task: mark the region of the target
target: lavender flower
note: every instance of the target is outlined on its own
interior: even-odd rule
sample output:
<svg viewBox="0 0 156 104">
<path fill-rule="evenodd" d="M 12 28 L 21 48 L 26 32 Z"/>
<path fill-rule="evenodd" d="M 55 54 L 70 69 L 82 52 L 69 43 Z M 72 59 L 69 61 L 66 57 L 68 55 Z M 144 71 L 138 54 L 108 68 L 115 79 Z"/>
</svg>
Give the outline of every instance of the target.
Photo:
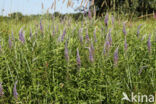
<svg viewBox="0 0 156 104">
<path fill-rule="evenodd" d="M 89 58 L 92 63 L 94 61 L 93 57 L 93 53 L 90 47 L 89 48 Z"/>
<path fill-rule="evenodd" d="M 12 41 L 9 34 L 9 41 L 8 39 L 9 44 L 9 48 L 13 47 L 12 46 Z"/>
<path fill-rule="evenodd" d="M 137 37 L 139 37 L 140 30 L 140 26 L 141 28 L 142 24 L 140 24 L 137 29 Z"/>
<path fill-rule="evenodd" d="M 42 33 L 43 31 L 42 21 L 40 19 L 40 29 Z"/>
<path fill-rule="evenodd" d="M 112 23 L 114 26 L 114 22 L 115 20 L 113 14 L 111 18 L 112 19 Z"/>
<path fill-rule="evenodd" d="M 65 47 L 65 57 L 67 61 L 69 61 L 69 57 L 67 45 L 67 41 L 66 40 Z"/>
<path fill-rule="evenodd" d="M 126 52 L 128 46 L 127 45 L 127 41 L 125 37 L 124 48 Z"/>
<path fill-rule="evenodd" d="M 0 96 L 1 98 L 4 94 L 2 84 L 0 81 Z"/>
<path fill-rule="evenodd" d="M 107 51 L 109 51 L 110 45 L 109 41 L 106 41 L 105 45 L 106 43 L 106 47 Z"/>
<path fill-rule="evenodd" d="M 108 39 L 111 46 L 112 44 L 112 40 L 111 33 L 111 29 L 110 29 L 108 35 Z"/>
<path fill-rule="evenodd" d="M 125 36 L 127 35 L 126 28 L 126 26 L 124 22 L 123 25 L 123 32 Z"/>
<path fill-rule="evenodd" d="M 109 17 L 108 13 L 107 13 L 104 20 L 105 25 L 108 26 L 108 21 Z"/>
<path fill-rule="evenodd" d="M 80 28 L 79 31 L 79 38 L 81 43 L 83 43 L 83 36 L 81 35 L 83 30 L 83 28 Z"/>
<path fill-rule="evenodd" d="M 15 40 L 14 35 L 12 30 L 12 40 Z"/>
<path fill-rule="evenodd" d="M 0 52 L 2 48 L 0 44 Z"/>
<path fill-rule="evenodd" d="M 151 35 L 150 33 L 147 44 L 148 46 L 148 50 L 150 54 L 151 51 Z"/>
<path fill-rule="evenodd" d="M 61 39 L 61 41 L 63 41 L 66 33 L 66 29 L 64 29 Z"/>
<path fill-rule="evenodd" d="M 156 19 L 156 13 L 154 13 L 153 18 Z"/>
<path fill-rule="evenodd" d="M 30 38 L 32 38 L 32 29 L 30 29 Z"/>
<path fill-rule="evenodd" d="M 117 47 L 114 53 L 114 64 L 117 65 L 118 61 L 118 47 Z"/>
<path fill-rule="evenodd" d="M 13 92 L 13 94 L 16 99 L 18 98 L 18 95 L 16 87 L 17 81 L 16 81 L 14 85 Z"/>
<path fill-rule="evenodd" d="M 19 32 L 19 39 L 23 44 L 25 41 L 25 40 L 23 32 L 23 28 L 21 28 Z"/>
<path fill-rule="evenodd" d="M 105 42 L 103 50 L 103 53 L 105 56 L 106 52 L 106 42 Z"/>
<path fill-rule="evenodd" d="M 86 29 L 86 41 L 89 41 L 88 29 Z"/>
<path fill-rule="evenodd" d="M 94 41 L 97 42 L 96 35 L 96 29 L 95 27 L 94 34 Z"/>
<path fill-rule="evenodd" d="M 91 49 L 92 53 L 94 53 L 94 49 L 93 42 L 91 42 Z"/>
<path fill-rule="evenodd" d="M 81 62 L 79 53 L 79 49 L 77 47 L 77 60 L 76 58 L 77 62 L 77 65 L 80 66 L 81 66 Z"/>
<path fill-rule="evenodd" d="M 92 17 L 92 15 L 90 10 L 89 8 L 88 15 L 89 19 L 93 18 Z"/>
<path fill-rule="evenodd" d="M 55 34 L 55 27 L 53 27 L 53 37 Z"/>
</svg>

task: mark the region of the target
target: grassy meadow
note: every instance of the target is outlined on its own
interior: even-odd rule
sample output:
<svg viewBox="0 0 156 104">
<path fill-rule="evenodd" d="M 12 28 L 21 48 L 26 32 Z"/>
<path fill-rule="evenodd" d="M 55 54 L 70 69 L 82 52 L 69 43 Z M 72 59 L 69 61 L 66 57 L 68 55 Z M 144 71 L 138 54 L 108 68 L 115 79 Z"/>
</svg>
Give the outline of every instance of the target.
<svg viewBox="0 0 156 104">
<path fill-rule="evenodd" d="M 64 19 L 56 18 L 46 18 L 42 17 L 24 22 L 21 20 L 10 19 L 8 20 L 0 20 L 0 104 L 67 104 L 132 104 L 131 102 L 121 100 L 123 97 L 123 92 L 131 95 L 131 92 L 152 95 L 156 95 L 156 24 L 156 20 L 152 19 L 139 19 L 131 20 L 117 18 L 109 13 L 103 17 L 95 19 L 94 17 L 85 17 L 81 20 L 75 20 L 71 17 L 67 15 Z M 133 104 L 138 104 L 140 103 L 134 102 Z"/>
</svg>

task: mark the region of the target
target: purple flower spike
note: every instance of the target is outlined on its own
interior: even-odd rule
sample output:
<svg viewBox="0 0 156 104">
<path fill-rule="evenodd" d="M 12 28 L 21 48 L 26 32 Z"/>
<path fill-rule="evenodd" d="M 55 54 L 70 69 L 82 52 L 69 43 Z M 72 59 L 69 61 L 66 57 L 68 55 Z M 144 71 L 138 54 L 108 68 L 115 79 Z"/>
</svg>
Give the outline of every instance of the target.
<svg viewBox="0 0 156 104">
<path fill-rule="evenodd" d="M 94 41 L 97 42 L 96 35 L 96 29 L 95 27 L 94 34 Z"/>
<path fill-rule="evenodd" d="M 137 29 L 137 37 L 139 37 L 140 30 L 140 26 L 141 28 L 142 24 L 140 24 Z"/>
<path fill-rule="evenodd" d="M 0 44 L 0 52 L 2 48 Z"/>
<path fill-rule="evenodd" d="M 4 94 L 2 84 L 0 81 L 0 96 L 1 98 Z"/>
<path fill-rule="evenodd" d="M 9 37 L 9 48 L 13 47 L 12 46 L 12 41 L 10 37 L 10 34 Z"/>
<path fill-rule="evenodd" d="M 107 13 L 104 20 L 105 25 L 108 26 L 108 23 L 109 17 L 108 13 Z"/>
<path fill-rule="evenodd" d="M 89 41 L 88 29 L 86 29 L 86 41 Z"/>
<path fill-rule="evenodd" d="M 32 29 L 30 29 L 30 38 L 32 38 Z"/>
<path fill-rule="evenodd" d="M 15 40 L 14 35 L 12 30 L 12 40 Z"/>
<path fill-rule="evenodd" d="M 18 98 L 18 95 L 16 87 L 17 81 L 16 81 L 14 85 L 13 92 L 13 94 L 16 99 Z"/>
<path fill-rule="evenodd" d="M 105 45 L 106 43 L 106 47 L 107 51 L 109 51 L 110 45 L 109 41 L 106 41 Z"/>
<path fill-rule="evenodd" d="M 128 45 L 127 47 L 127 41 L 125 37 L 124 48 L 126 52 L 127 50 Z"/>
<path fill-rule="evenodd" d="M 40 19 L 40 29 L 42 33 L 43 31 L 42 21 Z"/>
<path fill-rule="evenodd" d="M 108 35 L 108 39 L 111 46 L 112 44 L 112 40 L 111 33 L 111 29 L 110 29 Z"/>
<path fill-rule="evenodd" d="M 89 58 L 92 63 L 94 61 L 93 57 L 93 53 L 90 47 L 89 48 Z"/>
<path fill-rule="evenodd" d="M 124 22 L 123 25 L 123 32 L 125 36 L 127 35 L 126 28 L 126 26 Z"/>
<path fill-rule="evenodd" d="M 81 43 L 83 43 L 83 38 L 82 34 L 83 28 L 80 28 L 79 31 L 79 38 Z"/>
<path fill-rule="evenodd" d="M 23 44 L 25 41 L 25 40 L 23 32 L 23 28 L 21 28 L 19 32 L 19 39 Z"/>
<path fill-rule="evenodd" d="M 92 15 L 90 10 L 89 8 L 88 15 L 89 19 L 92 19 Z"/>
<path fill-rule="evenodd" d="M 66 29 L 64 29 L 61 39 L 61 41 L 63 41 L 66 34 Z"/>
<path fill-rule="evenodd" d="M 65 56 L 67 63 L 69 61 L 69 57 L 67 45 L 67 41 L 66 40 L 65 47 Z"/>
<path fill-rule="evenodd" d="M 93 54 L 94 52 L 94 46 L 92 41 L 91 43 L 91 50 Z"/>
<path fill-rule="evenodd" d="M 105 42 L 103 50 L 103 53 L 105 56 L 106 52 L 106 42 Z"/>
<path fill-rule="evenodd" d="M 53 27 L 53 37 L 55 34 L 55 27 Z"/>
<path fill-rule="evenodd" d="M 77 60 L 76 58 L 77 62 L 77 64 L 80 68 L 81 65 L 81 62 L 79 53 L 79 49 L 77 47 Z"/>
<path fill-rule="evenodd" d="M 147 44 L 148 46 L 148 50 L 150 54 L 151 51 L 151 35 L 150 33 Z"/>
<path fill-rule="evenodd" d="M 118 63 L 118 47 L 117 47 L 114 53 L 114 64 L 117 65 Z"/>
</svg>

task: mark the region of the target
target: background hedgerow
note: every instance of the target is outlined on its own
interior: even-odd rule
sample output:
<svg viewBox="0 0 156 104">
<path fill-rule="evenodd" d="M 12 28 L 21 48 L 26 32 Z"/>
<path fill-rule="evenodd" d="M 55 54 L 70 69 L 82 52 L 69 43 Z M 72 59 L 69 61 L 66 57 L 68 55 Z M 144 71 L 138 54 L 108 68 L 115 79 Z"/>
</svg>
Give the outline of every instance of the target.
<svg viewBox="0 0 156 104">
<path fill-rule="evenodd" d="M 111 14 L 107 14 L 107 21 L 103 17 L 96 20 L 87 17 L 81 21 L 72 19 L 70 16 L 63 19 L 56 18 L 48 19 L 43 18 L 29 21 L 24 24 L 20 21 L 10 20 L 1 22 L 0 31 L 0 81 L 2 84 L 4 94 L 0 98 L 0 102 L 3 104 L 10 103 L 8 104 L 20 103 L 29 104 L 27 103 L 37 104 L 35 103 L 44 104 L 92 104 L 104 103 L 111 104 L 124 104 L 125 102 L 121 100 L 122 96 L 122 92 L 130 93 L 131 92 L 147 94 L 155 94 L 156 72 L 156 42 L 155 20 L 138 21 L 130 22 L 125 22 L 122 20 L 115 20 L 112 25 Z M 123 21 L 125 24 L 126 36 L 123 32 Z M 22 27 L 22 38 L 20 38 L 21 34 L 19 32 Z M 148 44 L 150 42 L 151 46 L 150 52 Z M 77 62 L 78 56 L 80 59 L 80 64 Z M 140 28 L 138 33 L 138 26 L 142 24 Z M 86 28 L 88 37 L 86 41 Z M 125 38 L 127 46 L 125 50 Z M 13 93 L 17 91 L 17 95 Z M 151 35 L 150 41 L 149 38 L 149 35 Z M 91 61 L 90 57 L 94 58 Z M 79 56 L 77 53 L 79 50 Z"/>
</svg>

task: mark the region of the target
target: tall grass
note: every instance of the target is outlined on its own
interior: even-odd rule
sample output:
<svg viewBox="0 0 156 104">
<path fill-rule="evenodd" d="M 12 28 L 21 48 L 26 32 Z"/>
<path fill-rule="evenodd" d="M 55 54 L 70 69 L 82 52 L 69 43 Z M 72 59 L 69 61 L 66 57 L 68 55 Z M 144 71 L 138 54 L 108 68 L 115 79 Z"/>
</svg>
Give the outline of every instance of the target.
<svg viewBox="0 0 156 104">
<path fill-rule="evenodd" d="M 76 21 L 69 17 L 62 19 L 57 18 L 51 19 L 33 20 L 24 24 L 20 21 L 11 20 L 2 22 L 0 28 L 0 81 L 2 84 L 4 94 L 0 98 L 0 102 L 3 104 L 13 104 L 17 103 L 32 104 L 96 104 L 100 103 L 115 104 L 121 104 L 128 103 L 121 100 L 122 96 L 122 92 L 130 93 L 131 92 L 147 94 L 154 94 L 156 90 L 155 88 L 156 78 L 156 65 L 155 56 L 156 54 L 155 49 L 156 43 L 155 37 L 156 37 L 154 20 L 127 22 L 125 24 L 126 36 L 123 32 L 123 21 L 116 20 L 111 25 L 111 15 L 107 13 L 108 23 L 106 26 L 105 23 L 104 18 L 98 19 L 94 21 L 86 17 L 83 21 Z M 138 33 L 137 27 L 142 24 Z M 125 51 L 125 38 L 126 40 L 127 47 Z M 151 45 L 149 50 L 148 41 Z M 149 41 L 149 34 L 151 34 L 151 37 Z M 22 34 L 22 38 L 18 37 Z M 20 31 L 21 27 L 23 30 Z M 86 38 L 86 33 L 88 37 Z M 88 30 L 88 33 L 85 31 Z"/>
</svg>

